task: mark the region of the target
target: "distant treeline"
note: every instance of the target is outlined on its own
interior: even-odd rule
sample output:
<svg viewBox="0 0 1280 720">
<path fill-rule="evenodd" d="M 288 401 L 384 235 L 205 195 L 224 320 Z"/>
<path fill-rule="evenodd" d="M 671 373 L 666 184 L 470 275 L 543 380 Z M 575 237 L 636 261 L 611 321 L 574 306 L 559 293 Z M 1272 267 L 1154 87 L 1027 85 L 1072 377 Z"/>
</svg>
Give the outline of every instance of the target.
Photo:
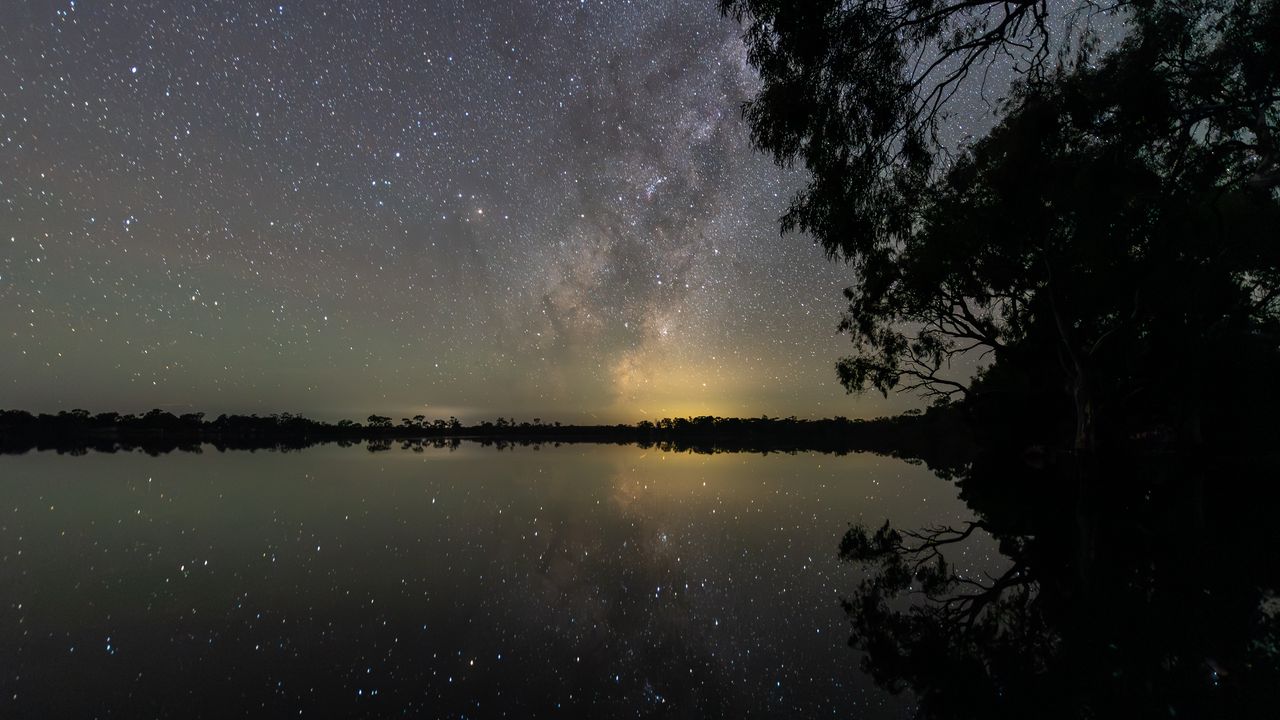
<svg viewBox="0 0 1280 720">
<path fill-rule="evenodd" d="M 503 446 L 571 442 L 631 443 L 698 452 L 744 451 L 751 452 L 818 451 L 832 453 L 868 451 L 927 460 L 931 465 L 952 466 L 971 452 L 972 438 L 954 409 L 940 407 L 877 420 L 773 418 L 728 418 L 705 416 L 642 421 L 633 425 L 565 425 L 536 418 L 522 422 L 503 417 L 466 426 L 455 417 L 431 420 L 422 415 L 403 418 L 397 423 L 387 416 L 371 415 L 363 423 L 350 420 L 328 423 L 289 413 L 265 415 L 221 415 L 209 420 L 204 413 L 175 414 L 158 409 L 137 416 L 111 412 L 95 414 L 80 409 L 37 415 L 21 410 L 0 410 L 0 452 L 13 454 L 36 450 L 78 453 L 94 450 L 104 452 L 141 450 L 146 452 L 197 451 L 207 444 L 219 450 L 298 449 L 325 442 L 368 443 L 369 450 L 387 449 L 397 442 L 418 448 L 431 444 L 445 446 L 464 439 Z"/>
</svg>

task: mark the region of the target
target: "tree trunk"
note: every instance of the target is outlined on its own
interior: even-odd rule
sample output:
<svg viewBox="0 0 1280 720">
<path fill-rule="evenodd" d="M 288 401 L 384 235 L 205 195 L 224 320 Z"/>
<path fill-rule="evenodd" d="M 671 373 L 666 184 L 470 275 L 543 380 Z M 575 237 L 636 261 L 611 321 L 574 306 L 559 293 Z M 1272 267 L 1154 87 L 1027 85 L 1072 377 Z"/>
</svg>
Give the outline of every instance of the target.
<svg viewBox="0 0 1280 720">
<path fill-rule="evenodd" d="M 1094 413 L 1094 399 L 1086 364 L 1087 360 L 1081 349 L 1077 347 L 1068 323 L 1060 311 L 1053 287 L 1053 275 L 1051 262 L 1046 258 L 1045 262 L 1049 280 L 1047 288 L 1050 306 L 1060 342 L 1059 351 L 1064 372 L 1069 379 L 1071 394 L 1074 402 L 1076 418 L 1076 428 L 1074 447 L 1077 452 L 1094 450 L 1096 439 Z"/>
<path fill-rule="evenodd" d="M 1076 370 L 1072 383 L 1072 391 L 1075 408 L 1076 420 L 1076 428 L 1074 446 L 1077 451 L 1092 451 L 1095 447 L 1096 439 L 1093 396 L 1089 386 L 1087 376 L 1082 367 L 1077 364 Z"/>
</svg>

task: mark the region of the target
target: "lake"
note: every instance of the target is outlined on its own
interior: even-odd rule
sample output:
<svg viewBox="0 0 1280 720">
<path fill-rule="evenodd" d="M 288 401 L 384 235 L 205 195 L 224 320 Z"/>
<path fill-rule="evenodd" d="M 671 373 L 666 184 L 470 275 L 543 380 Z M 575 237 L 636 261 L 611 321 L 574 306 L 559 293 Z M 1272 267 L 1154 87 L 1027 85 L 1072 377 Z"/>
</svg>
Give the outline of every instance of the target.
<svg viewBox="0 0 1280 720">
<path fill-rule="evenodd" d="M 888 695 L 861 673 L 840 599 L 858 583 L 859 569 L 838 559 L 839 540 L 853 521 L 909 527 L 960 523 L 972 517 L 953 486 L 919 465 L 874 455 L 672 453 L 638 447 L 586 444 L 500 450 L 464 442 L 460 447 L 369 452 L 362 447 L 319 446 L 296 452 L 97 453 L 76 457 L 43 452 L 0 458 L 0 644 L 5 650 L 0 686 L 3 717 L 385 716 L 484 717 L 659 715 L 681 717 L 904 717 L 912 710 L 910 699 Z M 950 559 L 976 569 L 1001 564 L 990 540 L 980 537 Z"/>
</svg>

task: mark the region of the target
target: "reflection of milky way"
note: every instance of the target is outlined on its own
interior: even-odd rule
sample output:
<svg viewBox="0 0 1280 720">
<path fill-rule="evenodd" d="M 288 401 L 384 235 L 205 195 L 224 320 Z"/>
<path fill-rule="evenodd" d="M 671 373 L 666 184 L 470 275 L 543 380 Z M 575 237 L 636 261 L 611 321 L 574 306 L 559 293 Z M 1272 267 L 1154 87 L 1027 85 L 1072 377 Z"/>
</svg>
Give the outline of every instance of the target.
<svg viewBox="0 0 1280 720">
<path fill-rule="evenodd" d="M 957 522 L 968 516 L 954 486 L 902 461 L 865 456 L 671 454 L 631 447 L 587 446 L 499 451 L 464 444 L 459 450 L 369 452 L 328 446 L 295 453 L 58 456 L 38 453 L 6 459 L 0 501 L 7 518 L 0 526 L 0 583 L 14 598 L 0 613 L 0 644 L 7 652 L 0 688 L 5 717 L 87 717 L 126 707 L 133 716 L 162 716 L 161 708 L 196 708 L 211 717 L 245 716 L 488 717 L 667 715 L 683 717 L 902 717 L 903 707 L 859 674 L 838 599 L 857 579 L 835 556 L 840 536 L 853 519 L 909 526 Z M 991 544 L 976 540 L 951 559 L 967 570 L 992 569 Z"/>
<path fill-rule="evenodd" d="M 737 108 L 755 87 L 735 24 L 717 16 L 710 0 L 663 3 L 225 3 L 203 0 L 175 5 L 155 0 L 126 4 L 19 3 L 0 39 L 0 172 L 7 220 L 0 243 L 0 324 L 9 331 L 0 359 L 0 406 L 137 409 L 193 405 L 209 411 L 292 410 L 327 416 L 382 412 L 625 420 L 660 414 L 869 414 L 887 409 L 877 397 L 851 405 L 835 384 L 831 363 L 847 346 L 833 332 L 846 275 L 800 237 L 778 238 L 776 218 L 799 181 L 750 148 Z"/>
<path fill-rule="evenodd" d="M 868 692 L 854 669 L 857 660 L 844 646 L 844 625 L 836 602 L 843 583 L 853 581 L 838 569 L 831 543 L 849 519 L 865 513 L 954 522 L 961 512 L 938 479 L 896 462 L 865 457 L 836 459 L 672 455 L 655 451 L 629 450 L 607 453 L 614 461 L 595 470 L 607 472 L 607 483 L 586 482 L 573 469 L 538 485 L 539 513 L 505 563 L 514 595 L 497 597 L 495 606 L 516 614 L 520 627 L 556 629 L 544 652 L 548 657 L 570 653 L 588 669 L 567 675 L 581 694 L 616 712 L 667 703 L 666 708 L 687 717 L 742 716 L 765 710 L 809 716 L 862 707 L 872 717 L 894 705 L 878 693 Z M 920 491 L 944 491 L 927 513 L 912 505 Z M 554 456 L 573 465 L 596 454 L 563 449 Z M 603 672 L 614 687 L 607 693 L 595 686 Z M 990 561 L 979 556 L 955 558 L 963 565 Z M 560 504 L 576 505 L 577 511 L 554 510 Z"/>
</svg>

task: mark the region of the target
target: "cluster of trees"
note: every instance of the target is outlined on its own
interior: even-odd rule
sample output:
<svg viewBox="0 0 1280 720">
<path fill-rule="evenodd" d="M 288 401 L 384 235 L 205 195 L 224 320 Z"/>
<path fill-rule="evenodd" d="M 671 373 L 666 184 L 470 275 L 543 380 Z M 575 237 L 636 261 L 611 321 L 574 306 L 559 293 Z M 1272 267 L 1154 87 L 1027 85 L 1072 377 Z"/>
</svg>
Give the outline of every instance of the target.
<svg viewBox="0 0 1280 720">
<path fill-rule="evenodd" d="M 202 412 L 175 414 L 157 408 L 142 414 L 92 413 L 81 408 L 53 414 L 45 413 L 35 414 L 20 410 L 0 410 L 0 437 L 27 434 L 61 434 L 69 436 L 94 431 L 167 433 L 201 433 L 225 435 L 299 435 L 331 436 L 339 434 L 368 435 L 410 434 L 427 435 L 522 431 L 560 427 L 560 422 L 544 427 L 539 419 L 522 423 L 503 417 L 466 427 L 455 417 L 430 420 L 423 415 L 401 418 L 397 425 L 389 416 L 372 414 L 362 423 L 347 419 L 329 423 L 286 412 L 262 416 L 256 415 L 222 414 L 211 420 Z"/>
<path fill-rule="evenodd" d="M 266 416 L 250 415 L 219 415 L 216 419 L 207 420 L 204 412 L 176 414 L 156 408 L 142 414 L 122 414 L 115 412 L 91 413 L 83 408 L 51 414 L 46 413 L 34 414 L 20 410 L 0 410 L 0 436 L 13 436 L 25 434 L 60 434 L 70 436 L 97 431 L 167 433 L 175 434 L 205 432 L 232 434 L 307 434 L 343 426 L 331 425 L 289 413 L 274 414 Z"/>
<path fill-rule="evenodd" d="M 427 442 L 464 438 L 490 443 L 598 442 L 633 443 L 673 450 L 765 452 L 811 450 L 842 453 L 865 450 L 924 460 L 937 467 L 948 466 L 967 456 L 973 444 L 957 413 L 942 407 L 925 412 L 875 420 L 771 418 L 727 418 L 711 416 L 660 419 L 631 425 L 566 425 L 537 418 L 530 422 L 503 417 L 466 426 L 456 418 L 429 420 L 422 414 L 393 423 L 389 416 L 370 415 L 365 424 L 349 420 L 325 423 L 294 414 L 250 415 L 221 415 L 209 421 L 202 412 L 177 415 L 157 409 L 141 415 L 95 414 L 80 410 L 38 415 L 16 410 L 0 410 L 0 451 L 20 452 L 35 448 L 77 452 L 89 448 L 106 451 L 140 448 L 149 451 L 194 450 L 207 443 L 219 448 L 296 448 L 322 442 L 369 442 L 371 449 L 388 449 L 397 441 L 407 449 L 420 449 Z"/>
<path fill-rule="evenodd" d="M 1280 110 L 1280 4 L 1272 0 L 1122 0 L 1118 3 L 1023 1 L 720 0 L 720 9 L 744 22 L 749 58 L 764 82 L 745 110 L 756 144 L 784 164 L 803 164 L 811 177 L 782 219 L 783 230 L 801 230 L 854 270 L 843 323 L 855 348 L 836 368 L 848 390 L 916 390 L 936 399 L 1001 403 L 1027 421 L 1039 415 L 1042 434 L 1077 451 L 1120 446 L 1135 434 L 1164 431 L 1185 448 L 1223 441 L 1271 412 L 1277 396 L 1269 377 L 1280 364 Z M 949 141 L 957 96 L 974 102 L 991 69 L 1017 78 L 999 102 L 999 120 L 988 134 L 964 144 Z M 977 360 L 977 373 L 959 372 L 953 362 Z M 1256 417 L 1239 419 L 1242 404 Z"/>
<path fill-rule="evenodd" d="M 432 431 L 438 434 L 448 432 L 456 432 L 462 428 L 461 422 L 455 417 L 451 417 L 447 420 L 441 419 L 429 420 L 423 415 L 419 414 L 409 418 L 401 418 L 398 429 L 411 431 L 424 432 Z M 392 417 L 372 414 L 367 419 L 367 428 L 387 429 L 393 428 Z M 337 425 L 342 427 L 359 428 L 359 424 L 349 420 L 342 420 Z"/>
</svg>

